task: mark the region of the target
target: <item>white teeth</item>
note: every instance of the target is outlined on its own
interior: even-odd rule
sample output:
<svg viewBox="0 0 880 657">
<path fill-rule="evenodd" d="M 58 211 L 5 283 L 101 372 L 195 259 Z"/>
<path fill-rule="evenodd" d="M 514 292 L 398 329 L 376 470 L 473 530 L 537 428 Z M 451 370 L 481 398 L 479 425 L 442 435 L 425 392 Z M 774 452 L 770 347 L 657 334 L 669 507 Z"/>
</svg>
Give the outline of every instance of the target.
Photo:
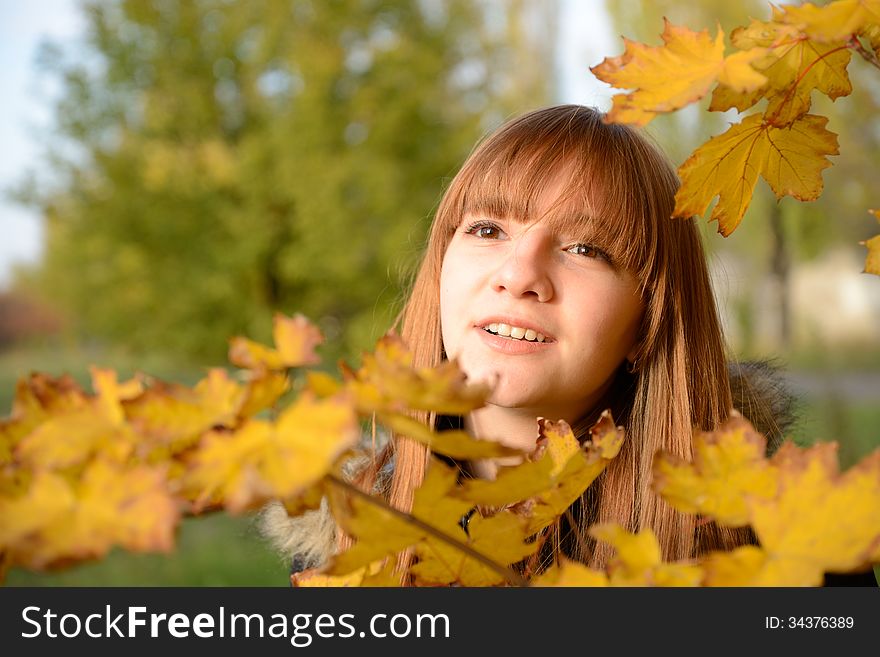
<svg viewBox="0 0 880 657">
<path fill-rule="evenodd" d="M 546 337 L 542 334 L 532 329 L 527 329 L 520 327 L 513 326 L 503 323 L 492 323 L 483 327 L 486 331 L 505 337 L 522 340 L 538 342 L 544 342 Z"/>
</svg>

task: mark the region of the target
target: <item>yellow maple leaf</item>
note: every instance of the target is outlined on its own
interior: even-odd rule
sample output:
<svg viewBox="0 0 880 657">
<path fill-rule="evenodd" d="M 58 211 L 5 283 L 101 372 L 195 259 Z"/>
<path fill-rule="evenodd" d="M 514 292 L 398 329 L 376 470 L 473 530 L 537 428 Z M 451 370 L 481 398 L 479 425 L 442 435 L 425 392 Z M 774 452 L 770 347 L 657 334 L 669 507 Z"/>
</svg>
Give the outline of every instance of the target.
<svg viewBox="0 0 880 657">
<path fill-rule="evenodd" d="M 785 5 L 781 7 L 781 13 L 778 20 L 794 25 L 813 40 L 825 42 L 836 42 L 845 41 L 855 34 L 859 33 L 871 24 L 880 24 L 880 0 L 836 0 L 824 6 L 817 6 L 811 3 L 800 5 Z"/>
<path fill-rule="evenodd" d="M 379 415 L 379 420 L 386 426 L 397 434 L 408 437 L 430 446 L 433 453 L 440 454 L 462 460 L 481 459 L 518 456 L 523 455 L 520 450 L 505 446 L 496 441 L 480 440 L 461 430 L 451 430 L 436 432 L 423 423 L 409 416 L 397 413 L 384 413 Z"/>
<path fill-rule="evenodd" d="M 442 585 L 457 584 L 463 586 L 491 586 L 505 583 L 506 578 L 497 568 L 491 568 L 462 550 L 428 536 L 415 547 L 419 561 L 410 570 L 419 585 Z M 529 536 L 528 519 L 508 511 L 502 511 L 486 518 L 476 513 L 468 520 L 466 545 L 498 565 L 507 566 L 518 562 L 535 552 L 539 546 L 538 542 L 525 542 Z"/>
<path fill-rule="evenodd" d="M 709 219 L 718 221 L 720 234 L 728 236 L 735 230 L 748 207 L 759 174 L 766 180 L 778 199 L 787 194 L 801 201 L 815 200 L 821 193 L 823 184 L 820 172 L 831 164 L 826 156 L 838 154 L 836 135 L 825 129 L 827 117 L 804 115 L 787 127 L 779 128 L 763 122 L 761 115 L 752 115 L 700 146 L 678 170 L 683 183 L 676 194 L 675 216 L 686 217 L 703 214 L 715 196 L 720 198 Z"/>
<path fill-rule="evenodd" d="M 229 361 L 240 367 L 251 369 L 265 368 L 271 370 L 278 370 L 315 364 L 321 361 L 314 350 L 323 340 L 321 333 L 304 315 L 297 314 L 289 318 L 277 313 L 273 319 L 273 336 L 275 348 L 270 348 L 243 337 L 235 337 L 230 340 Z"/>
<path fill-rule="evenodd" d="M 746 496 L 773 497 L 777 489 L 777 474 L 766 460 L 766 438 L 754 430 L 747 420 L 736 414 L 714 432 L 697 432 L 694 439 L 694 456 L 692 464 L 667 452 L 660 452 L 654 459 L 652 485 L 655 491 L 676 509 L 686 513 L 700 513 L 732 528 L 749 524 L 749 509 Z"/>
<path fill-rule="evenodd" d="M 287 367 L 300 367 L 319 363 L 320 359 L 315 352 L 315 348 L 322 343 L 324 339 L 318 328 L 308 321 L 304 315 L 297 314 L 289 318 L 276 313 L 273 324 L 273 340 L 282 360 Z"/>
<path fill-rule="evenodd" d="M 771 499 L 750 498 L 751 523 L 764 551 L 771 556 L 773 562 L 790 562 L 796 565 L 786 570 L 787 581 L 776 581 L 775 585 L 819 585 L 824 572 L 848 572 L 864 566 L 873 561 L 880 537 L 880 449 L 841 475 L 838 470 L 835 443 L 824 443 L 805 449 L 786 442 L 771 460 L 779 473 L 779 493 Z"/>
<path fill-rule="evenodd" d="M 67 374 L 54 378 L 42 373 L 33 373 L 29 377 L 18 380 L 10 416 L 0 420 L 0 464 L 11 462 L 14 448 L 25 437 L 52 415 L 61 414 L 86 407 L 90 403 L 88 397 L 72 377 Z"/>
<path fill-rule="evenodd" d="M 408 351 L 400 338 L 394 335 L 387 335 L 378 342 L 374 354 L 364 354 L 362 367 L 356 372 L 346 371 L 346 388 L 352 393 L 359 411 L 364 414 L 424 410 L 451 415 L 463 415 L 483 405 L 488 394 L 488 387 L 481 385 L 468 384 L 465 375 L 453 361 L 446 361 L 434 368 L 414 368 L 412 354 Z"/>
<path fill-rule="evenodd" d="M 267 370 L 253 370 L 237 405 L 236 414 L 240 419 L 248 418 L 267 408 L 271 408 L 281 396 L 290 389 L 290 381 L 286 374 L 282 372 Z"/>
<path fill-rule="evenodd" d="M 21 494 L 12 494 L 4 490 L 0 497 L 0 552 L 7 550 L 19 541 L 52 522 L 60 516 L 70 512 L 74 502 L 74 497 L 70 487 L 64 478 L 57 474 L 47 471 L 36 471 Z"/>
<path fill-rule="evenodd" d="M 586 490 L 618 453 L 624 438 L 624 428 L 615 425 L 610 413 L 607 409 L 590 430 L 591 440 L 583 446 L 579 446 L 569 426 L 563 421 L 553 423 L 545 420 L 539 421 L 540 430 L 539 451 L 546 440 L 554 465 L 550 472 L 554 482 L 529 501 L 528 533 L 534 533 L 548 526 L 567 510 Z M 558 446 L 554 451 L 549 448 L 554 443 Z"/>
<path fill-rule="evenodd" d="M 394 570 L 394 559 L 379 560 L 345 575 L 328 575 L 316 568 L 293 574 L 290 578 L 293 587 L 395 587 L 400 585 L 400 577 Z"/>
<path fill-rule="evenodd" d="M 761 579 L 760 575 L 767 563 L 767 553 L 759 546 L 746 545 L 727 552 L 716 551 L 709 554 L 703 559 L 700 565 L 704 573 L 704 582 L 706 586 L 719 586 L 723 587 L 738 586 L 760 586 Z"/>
<path fill-rule="evenodd" d="M 743 52 L 764 52 L 750 61 L 750 65 L 766 77 L 768 83 L 759 89 L 746 91 L 720 86 L 713 93 L 710 110 L 721 111 L 734 107 L 741 111 L 753 105 L 762 97 L 769 99 L 764 114 L 764 121 L 780 127 L 786 126 L 808 112 L 811 104 L 811 93 L 815 89 L 834 99 L 850 94 L 852 89 L 847 70 L 851 55 L 848 49 L 837 43 L 819 43 L 805 36 L 796 26 L 778 22 L 779 14 L 777 9 L 776 19 L 768 22 L 753 20 L 749 26 L 736 29 L 731 34 L 732 44 Z"/>
<path fill-rule="evenodd" d="M 530 585 L 534 587 L 609 587 L 608 575 L 604 572 L 592 569 L 578 562 L 561 557 L 558 564 L 555 564 L 541 575 L 531 580 Z"/>
<path fill-rule="evenodd" d="M 590 432 L 593 439 L 580 446 L 565 421 L 552 422 L 540 418 L 537 449 L 531 460 L 516 466 L 500 467 L 495 480 L 468 480 L 457 495 L 474 503 L 498 507 L 529 500 L 529 531 L 533 533 L 546 526 L 566 510 L 589 486 L 617 453 L 623 440 L 623 428 L 615 426 L 610 414 L 606 410 Z"/>
<path fill-rule="evenodd" d="M 859 243 L 867 247 L 868 251 L 866 258 L 864 272 L 873 274 L 880 275 L 880 235 L 879 235 Z M 880 221 L 880 211 L 875 210 L 868 211 L 876 217 Z"/>
<path fill-rule="evenodd" d="M 334 557 L 333 562 L 326 572 L 332 575 L 346 574 L 384 557 L 401 551 L 438 532 L 461 542 L 466 541 L 466 535 L 459 523 L 464 514 L 472 507 L 472 503 L 456 498 L 453 494 L 457 481 L 457 471 L 437 460 L 433 460 L 428 469 L 423 484 L 415 493 L 411 515 L 415 522 L 389 509 L 366 500 L 359 496 L 349 496 L 336 491 L 329 497 L 334 516 L 344 530 L 357 539 L 357 543 L 350 549 Z"/>
<path fill-rule="evenodd" d="M 14 561 L 29 568 L 43 568 L 80 560 L 103 557 L 114 545 L 133 551 L 170 551 L 173 546 L 174 531 L 179 519 L 177 505 L 167 489 L 165 476 L 161 469 L 144 466 L 124 466 L 99 459 L 88 464 L 71 488 L 73 500 L 62 494 L 66 507 L 63 513 L 53 514 L 35 531 L 17 541 L 11 548 Z M 61 494 L 60 482 L 40 479 L 37 484 L 50 487 L 53 493 Z M 43 490 L 35 494 L 34 512 L 42 508 L 35 503 L 49 494 Z"/>
<path fill-rule="evenodd" d="M 704 573 L 703 585 L 712 587 L 803 586 L 818 586 L 823 580 L 821 571 L 814 567 L 804 568 L 805 564 L 801 560 L 788 556 L 770 554 L 759 546 L 746 545 L 727 552 L 713 552 L 706 556 L 700 565 Z"/>
<path fill-rule="evenodd" d="M 306 387 L 318 397 L 321 398 L 336 395 L 340 390 L 342 385 L 336 378 L 325 372 L 311 370 L 306 372 Z"/>
<path fill-rule="evenodd" d="M 98 453 L 118 461 L 126 459 L 132 452 L 137 442 L 137 437 L 126 423 L 121 403 L 126 397 L 140 394 L 140 381 L 134 380 L 119 385 L 116 372 L 93 367 L 91 371 L 96 396 L 90 396 L 75 404 L 68 410 L 61 410 L 45 416 L 45 420 L 21 440 L 16 450 L 16 455 L 21 461 L 36 467 L 63 467 L 82 463 Z"/>
<path fill-rule="evenodd" d="M 625 50 L 623 55 L 606 59 L 591 70 L 598 78 L 618 88 L 636 90 L 630 93 L 614 96 L 612 108 L 607 117 L 611 121 L 641 125 L 645 125 L 658 113 L 676 110 L 702 98 L 717 80 L 739 92 L 751 92 L 766 84 L 766 78 L 751 67 L 750 62 L 759 57 L 760 53 L 737 53 L 732 57 L 724 59 L 724 32 L 720 29 L 713 40 L 707 30 L 696 32 L 674 25 L 664 18 L 663 46 L 651 47 L 624 38 Z"/>
<path fill-rule="evenodd" d="M 356 415 L 343 398 L 317 399 L 305 392 L 272 423 L 253 419 L 234 431 L 222 430 L 207 433 L 198 448 L 190 458 L 190 469 L 184 476 L 185 487 L 196 500 L 197 507 L 221 503 L 233 513 L 245 510 L 272 498 L 287 499 L 304 492 L 329 472 L 339 457 L 358 442 L 359 433 Z"/>
<path fill-rule="evenodd" d="M 203 432 L 217 426 L 234 427 L 238 422 L 239 411 L 242 405 L 244 392 L 239 384 L 230 379 L 226 371 L 220 368 L 214 368 L 191 389 L 182 385 L 157 382 L 138 397 L 122 402 L 126 417 L 136 431 L 153 440 L 153 444 L 167 447 L 173 453 L 191 447 Z"/>
<path fill-rule="evenodd" d="M 703 579 L 703 571 L 699 566 L 688 564 L 673 564 L 663 563 L 659 544 L 656 537 L 649 528 L 633 534 L 628 532 L 617 523 L 604 523 L 591 526 L 589 531 L 590 535 L 613 546 L 617 552 L 608 565 L 610 586 L 656 586 L 663 587 L 698 586 Z"/>
</svg>

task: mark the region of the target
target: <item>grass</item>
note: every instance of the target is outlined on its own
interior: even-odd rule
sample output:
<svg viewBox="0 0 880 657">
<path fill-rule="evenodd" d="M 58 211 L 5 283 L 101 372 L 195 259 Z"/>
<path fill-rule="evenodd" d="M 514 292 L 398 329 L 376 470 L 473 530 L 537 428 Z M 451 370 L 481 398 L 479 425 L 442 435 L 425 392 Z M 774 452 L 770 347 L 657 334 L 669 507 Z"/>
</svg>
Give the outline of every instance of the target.
<svg viewBox="0 0 880 657">
<path fill-rule="evenodd" d="M 797 422 L 790 435 L 795 442 L 802 445 L 812 444 L 817 442 L 836 441 L 839 446 L 838 455 L 842 468 L 850 467 L 875 449 L 880 448 L 880 403 L 873 403 L 865 401 L 848 401 L 832 398 L 816 398 L 803 400 L 799 405 Z"/>
<path fill-rule="evenodd" d="M 159 554 L 138 554 L 115 550 L 102 560 L 55 572 L 39 573 L 13 568 L 7 575 L 6 586 L 190 586 L 201 587 L 224 586 L 288 586 L 288 565 L 270 549 L 258 534 L 250 518 L 216 514 L 205 517 L 184 519 L 179 530 L 176 550 L 171 555 Z"/>
</svg>

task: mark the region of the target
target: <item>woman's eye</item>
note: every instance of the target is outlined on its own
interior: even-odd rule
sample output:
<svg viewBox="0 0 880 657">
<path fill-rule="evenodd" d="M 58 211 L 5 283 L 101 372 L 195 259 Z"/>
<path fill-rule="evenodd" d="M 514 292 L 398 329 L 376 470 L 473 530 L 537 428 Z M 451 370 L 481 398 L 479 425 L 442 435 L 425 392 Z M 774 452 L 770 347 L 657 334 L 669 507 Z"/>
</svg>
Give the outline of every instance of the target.
<svg viewBox="0 0 880 657">
<path fill-rule="evenodd" d="M 569 252 L 589 258 L 594 258 L 606 260 L 610 260 L 605 252 L 598 248 L 589 244 L 576 244 L 568 249 Z"/>
<path fill-rule="evenodd" d="M 477 222 L 467 227 L 465 231 L 467 233 L 483 239 L 498 239 L 503 235 L 503 231 L 495 224 L 490 222 Z"/>
</svg>

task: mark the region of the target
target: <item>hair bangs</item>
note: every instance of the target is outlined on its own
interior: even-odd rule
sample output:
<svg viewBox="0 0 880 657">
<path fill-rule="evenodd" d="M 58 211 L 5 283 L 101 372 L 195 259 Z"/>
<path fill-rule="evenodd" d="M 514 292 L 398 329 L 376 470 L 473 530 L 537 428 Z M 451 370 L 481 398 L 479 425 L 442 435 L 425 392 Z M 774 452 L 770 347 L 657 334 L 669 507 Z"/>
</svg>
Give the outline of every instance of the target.
<svg viewBox="0 0 880 657">
<path fill-rule="evenodd" d="M 662 241 L 658 233 L 670 219 L 677 182 L 674 174 L 659 151 L 626 127 L 604 123 L 602 113 L 584 107 L 572 106 L 550 116 L 537 114 L 527 115 L 510 123 L 481 144 L 470 157 L 448 190 L 446 207 L 438 216 L 442 223 L 441 230 L 450 236 L 467 214 L 480 214 L 526 223 L 544 219 L 554 224 L 561 233 L 576 240 L 588 242 L 608 253 L 615 265 L 632 272 L 644 287 L 652 287 L 664 259 L 657 251 Z M 549 189 L 557 195 L 550 208 L 538 216 L 538 202 Z"/>
</svg>

